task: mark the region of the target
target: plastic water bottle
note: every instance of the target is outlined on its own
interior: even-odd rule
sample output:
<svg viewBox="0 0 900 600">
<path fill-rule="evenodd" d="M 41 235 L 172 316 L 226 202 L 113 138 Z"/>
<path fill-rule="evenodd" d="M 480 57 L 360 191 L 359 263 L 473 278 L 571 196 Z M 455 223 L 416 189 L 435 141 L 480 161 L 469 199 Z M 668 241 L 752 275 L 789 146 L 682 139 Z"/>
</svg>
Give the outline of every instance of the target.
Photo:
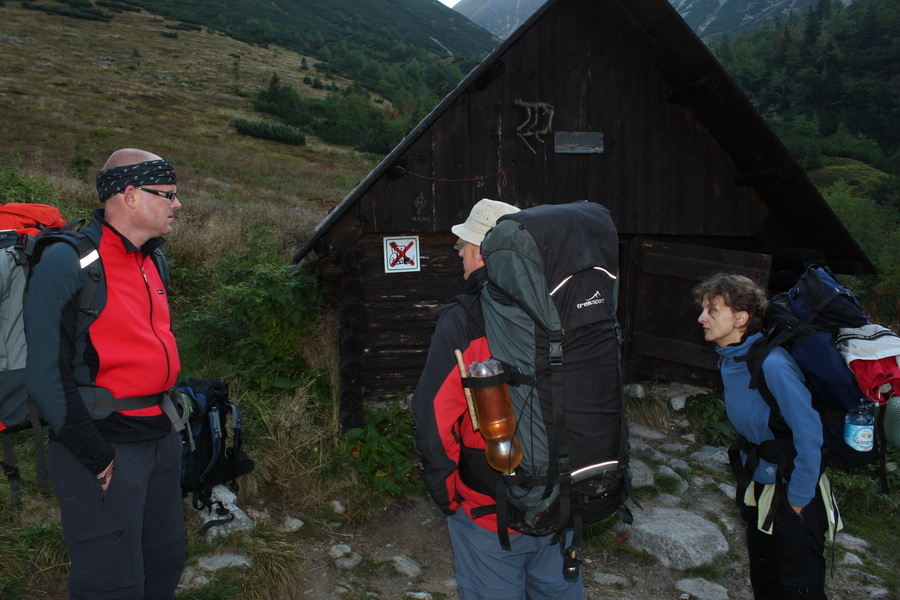
<svg viewBox="0 0 900 600">
<path fill-rule="evenodd" d="M 505 382 L 493 386 L 473 388 L 477 417 L 479 428 L 486 442 L 486 459 L 490 466 L 500 472 L 511 473 L 522 461 L 522 452 L 515 435 L 515 418 L 509 396 L 507 384 Z M 493 358 L 483 362 L 475 361 L 468 366 L 468 376 L 477 378 L 488 377 L 502 373 L 503 366 Z"/>
<path fill-rule="evenodd" d="M 845 418 L 844 439 L 846 444 L 853 449 L 857 451 L 864 452 L 870 451 L 874 449 L 875 432 L 875 419 L 872 413 L 871 408 L 865 400 L 861 399 L 860 404 L 857 408 L 849 411 Z"/>
</svg>

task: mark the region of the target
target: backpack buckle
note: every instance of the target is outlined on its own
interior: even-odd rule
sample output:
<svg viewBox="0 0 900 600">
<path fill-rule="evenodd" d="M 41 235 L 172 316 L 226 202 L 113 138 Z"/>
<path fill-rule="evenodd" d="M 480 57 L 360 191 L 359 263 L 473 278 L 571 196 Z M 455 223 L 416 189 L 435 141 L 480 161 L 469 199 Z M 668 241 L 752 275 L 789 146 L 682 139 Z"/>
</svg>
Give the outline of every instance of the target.
<svg viewBox="0 0 900 600">
<path fill-rule="evenodd" d="M 561 366 L 563 363 L 563 357 L 562 344 L 561 340 L 557 341 L 551 341 L 549 344 L 549 354 L 550 362 L 551 366 Z"/>
</svg>

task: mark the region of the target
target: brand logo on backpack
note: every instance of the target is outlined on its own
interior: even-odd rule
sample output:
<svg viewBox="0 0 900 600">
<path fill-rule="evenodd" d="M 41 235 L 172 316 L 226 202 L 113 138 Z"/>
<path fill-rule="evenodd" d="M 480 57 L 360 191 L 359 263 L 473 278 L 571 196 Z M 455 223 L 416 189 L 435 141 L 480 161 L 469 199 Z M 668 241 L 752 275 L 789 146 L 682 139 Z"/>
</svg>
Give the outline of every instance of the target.
<svg viewBox="0 0 900 600">
<path fill-rule="evenodd" d="M 577 304 L 575 308 L 580 309 L 600 304 L 605 304 L 606 299 L 602 297 L 601 293 L 598 289 L 594 295 L 587 299 L 583 302 Z"/>
</svg>

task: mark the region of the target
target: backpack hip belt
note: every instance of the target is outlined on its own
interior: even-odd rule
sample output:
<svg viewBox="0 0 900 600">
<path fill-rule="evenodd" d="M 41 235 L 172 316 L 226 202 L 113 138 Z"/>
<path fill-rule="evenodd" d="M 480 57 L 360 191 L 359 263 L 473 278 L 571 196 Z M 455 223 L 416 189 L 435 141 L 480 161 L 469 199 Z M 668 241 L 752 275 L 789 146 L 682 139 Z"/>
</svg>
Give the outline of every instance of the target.
<svg viewBox="0 0 900 600">
<path fill-rule="evenodd" d="M 144 409 L 159 405 L 179 433 L 185 428 L 184 423 L 178 415 L 171 397 L 172 390 L 168 390 L 155 394 L 137 397 L 116 398 L 105 388 L 94 386 L 79 386 L 78 390 L 93 419 L 104 418 L 113 412 Z"/>
</svg>

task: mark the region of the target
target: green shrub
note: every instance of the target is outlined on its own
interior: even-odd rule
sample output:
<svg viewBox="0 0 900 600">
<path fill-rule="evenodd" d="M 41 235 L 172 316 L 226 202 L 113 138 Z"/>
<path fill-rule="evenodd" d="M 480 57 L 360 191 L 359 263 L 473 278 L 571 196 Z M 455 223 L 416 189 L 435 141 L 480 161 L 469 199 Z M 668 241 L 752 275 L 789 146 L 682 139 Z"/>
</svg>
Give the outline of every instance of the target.
<svg viewBox="0 0 900 600">
<path fill-rule="evenodd" d="M 300 146 L 305 145 L 306 141 L 305 134 L 297 128 L 281 124 L 275 124 L 262 121 L 251 121 L 243 119 L 237 119 L 234 123 L 236 130 L 242 135 L 273 141 L 281 143 Z"/>
<path fill-rule="evenodd" d="M 190 31 L 201 31 L 202 27 L 199 25 L 188 23 L 179 22 L 175 24 L 166 25 L 166 28 L 171 30 Z"/>
<path fill-rule="evenodd" d="M 61 197 L 59 190 L 48 181 L 41 177 L 29 178 L 25 177 L 12 165 L 12 161 L 8 159 L 0 164 L 0 203 L 37 203 L 48 204 L 56 206 Z"/>
<path fill-rule="evenodd" d="M 690 396 L 686 403 L 686 412 L 699 434 L 699 441 L 704 444 L 719 446 L 730 446 L 736 436 L 736 432 L 727 418 L 724 401 L 721 395 L 708 393 Z"/>
<path fill-rule="evenodd" d="M 175 39 L 179 36 L 177 31 L 161 31 L 160 34 L 164 37 Z"/>
<path fill-rule="evenodd" d="M 112 12 L 140 12 L 141 8 L 124 3 L 111 0 L 96 0 L 95 4 Z"/>
<path fill-rule="evenodd" d="M 412 412 L 399 404 L 394 404 L 383 408 L 373 408 L 365 411 L 365 427 L 348 430 L 345 434 L 345 449 L 354 459 L 351 464 L 357 469 L 373 490 L 395 496 L 421 493 L 423 486 L 419 472 L 415 465 L 417 453 Z"/>
<path fill-rule="evenodd" d="M 106 22 L 112 21 L 112 14 L 92 6 L 90 2 L 80 2 L 77 0 L 70 0 L 69 5 L 51 5 L 27 3 L 23 3 L 22 6 L 29 9 L 42 11 L 48 14 L 73 18 Z"/>
<path fill-rule="evenodd" d="M 252 243 L 221 257 L 210 266 L 192 270 L 172 270 L 181 294 L 186 296 L 182 303 L 187 313 L 179 327 L 179 345 L 183 350 L 189 371 L 192 362 L 198 362 L 207 356 L 220 356 L 230 363 L 235 378 L 252 388 L 264 391 L 295 388 L 302 385 L 306 365 L 300 353 L 305 336 L 314 331 L 318 318 L 319 289 L 312 275 L 285 266 L 284 257 L 274 251 L 274 242 L 267 239 L 264 232 L 258 232 Z"/>
</svg>

